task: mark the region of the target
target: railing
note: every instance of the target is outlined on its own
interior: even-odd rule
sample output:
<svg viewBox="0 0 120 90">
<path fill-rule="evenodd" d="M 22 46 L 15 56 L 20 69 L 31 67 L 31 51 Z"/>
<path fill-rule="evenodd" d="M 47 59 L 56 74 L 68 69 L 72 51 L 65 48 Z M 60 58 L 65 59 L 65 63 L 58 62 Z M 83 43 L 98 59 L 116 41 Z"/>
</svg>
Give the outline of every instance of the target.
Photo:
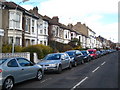
<svg viewBox="0 0 120 90">
<path fill-rule="evenodd" d="M 0 53 L 0 58 L 5 58 L 18 57 L 22 57 L 27 59 L 30 60 L 30 53 L 28 52 L 24 52 L 26 53 Z"/>
</svg>

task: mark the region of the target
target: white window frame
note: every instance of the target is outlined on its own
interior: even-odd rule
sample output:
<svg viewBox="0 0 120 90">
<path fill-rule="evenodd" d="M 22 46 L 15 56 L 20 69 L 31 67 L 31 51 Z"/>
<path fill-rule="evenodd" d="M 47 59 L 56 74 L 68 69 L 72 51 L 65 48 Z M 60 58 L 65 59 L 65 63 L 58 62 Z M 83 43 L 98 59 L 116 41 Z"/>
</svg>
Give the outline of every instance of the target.
<svg viewBox="0 0 120 90">
<path fill-rule="evenodd" d="M 22 30 L 22 12 L 19 11 L 16 11 L 16 10 L 9 10 L 9 29 L 18 29 L 18 30 Z M 19 19 L 17 20 L 17 15 L 19 15 Z M 17 27 L 17 24 L 19 25 L 19 27 Z M 19 24 L 18 23 L 19 23 Z"/>
</svg>

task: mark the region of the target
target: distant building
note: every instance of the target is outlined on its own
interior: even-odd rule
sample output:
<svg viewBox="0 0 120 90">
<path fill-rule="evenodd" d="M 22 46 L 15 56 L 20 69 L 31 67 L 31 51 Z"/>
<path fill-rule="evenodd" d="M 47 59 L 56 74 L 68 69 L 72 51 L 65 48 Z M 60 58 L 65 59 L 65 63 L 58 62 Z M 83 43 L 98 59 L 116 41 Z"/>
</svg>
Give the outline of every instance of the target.
<svg viewBox="0 0 120 90">
<path fill-rule="evenodd" d="M 89 40 L 88 33 L 88 29 L 86 25 L 85 24 L 81 24 L 81 22 L 77 22 L 77 24 L 73 26 L 73 29 L 78 32 L 82 35 L 81 38 L 81 43 L 83 48 L 87 48 L 88 46 L 88 38 Z"/>
<path fill-rule="evenodd" d="M 71 40 L 71 33 L 70 29 L 66 26 L 60 23 L 59 22 L 59 18 L 56 16 L 54 17 L 50 20 L 49 29 L 49 40 L 57 41 L 58 42 L 66 44 L 70 42 Z"/>
<path fill-rule="evenodd" d="M 88 29 L 89 41 L 89 48 L 96 48 L 96 33 L 89 28 Z"/>
</svg>

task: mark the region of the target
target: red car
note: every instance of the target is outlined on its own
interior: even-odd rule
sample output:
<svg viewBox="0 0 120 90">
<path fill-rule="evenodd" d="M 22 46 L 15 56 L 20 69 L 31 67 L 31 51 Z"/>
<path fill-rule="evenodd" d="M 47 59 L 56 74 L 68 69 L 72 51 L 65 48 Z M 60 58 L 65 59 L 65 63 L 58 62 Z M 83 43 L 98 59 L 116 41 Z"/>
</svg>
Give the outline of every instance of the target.
<svg viewBox="0 0 120 90">
<path fill-rule="evenodd" d="M 96 59 L 97 57 L 96 51 L 98 50 L 95 49 L 88 49 L 88 53 L 89 52 L 92 59 Z"/>
</svg>

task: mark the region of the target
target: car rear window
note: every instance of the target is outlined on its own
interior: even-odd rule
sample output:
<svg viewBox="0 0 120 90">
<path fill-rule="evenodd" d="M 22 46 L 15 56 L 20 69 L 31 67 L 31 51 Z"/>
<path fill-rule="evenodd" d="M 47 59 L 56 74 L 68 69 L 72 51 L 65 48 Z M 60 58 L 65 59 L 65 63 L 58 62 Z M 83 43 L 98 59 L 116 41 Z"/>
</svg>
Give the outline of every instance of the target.
<svg viewBox="0 0 120 90">
<path fill-rule="evenodd" d="M 50 54 L 46 56 L 43 60 L 59 60 L 61 58 L 61 54 Z"/>
<path fill-rule="evenodd" d="M 70 56 L 74 56 L 74 52 L 65 52 Z"/>
<path fill-rule="evenodd" d="M 82 51 L 83 56 L 84 55 L 87 55 L 87 52 L 86 51 Z"/>
<path fill-rule="evenodd" d="M 0 65 L 4 63 L 7 59 L 0 59 Z"/>
</svg>

